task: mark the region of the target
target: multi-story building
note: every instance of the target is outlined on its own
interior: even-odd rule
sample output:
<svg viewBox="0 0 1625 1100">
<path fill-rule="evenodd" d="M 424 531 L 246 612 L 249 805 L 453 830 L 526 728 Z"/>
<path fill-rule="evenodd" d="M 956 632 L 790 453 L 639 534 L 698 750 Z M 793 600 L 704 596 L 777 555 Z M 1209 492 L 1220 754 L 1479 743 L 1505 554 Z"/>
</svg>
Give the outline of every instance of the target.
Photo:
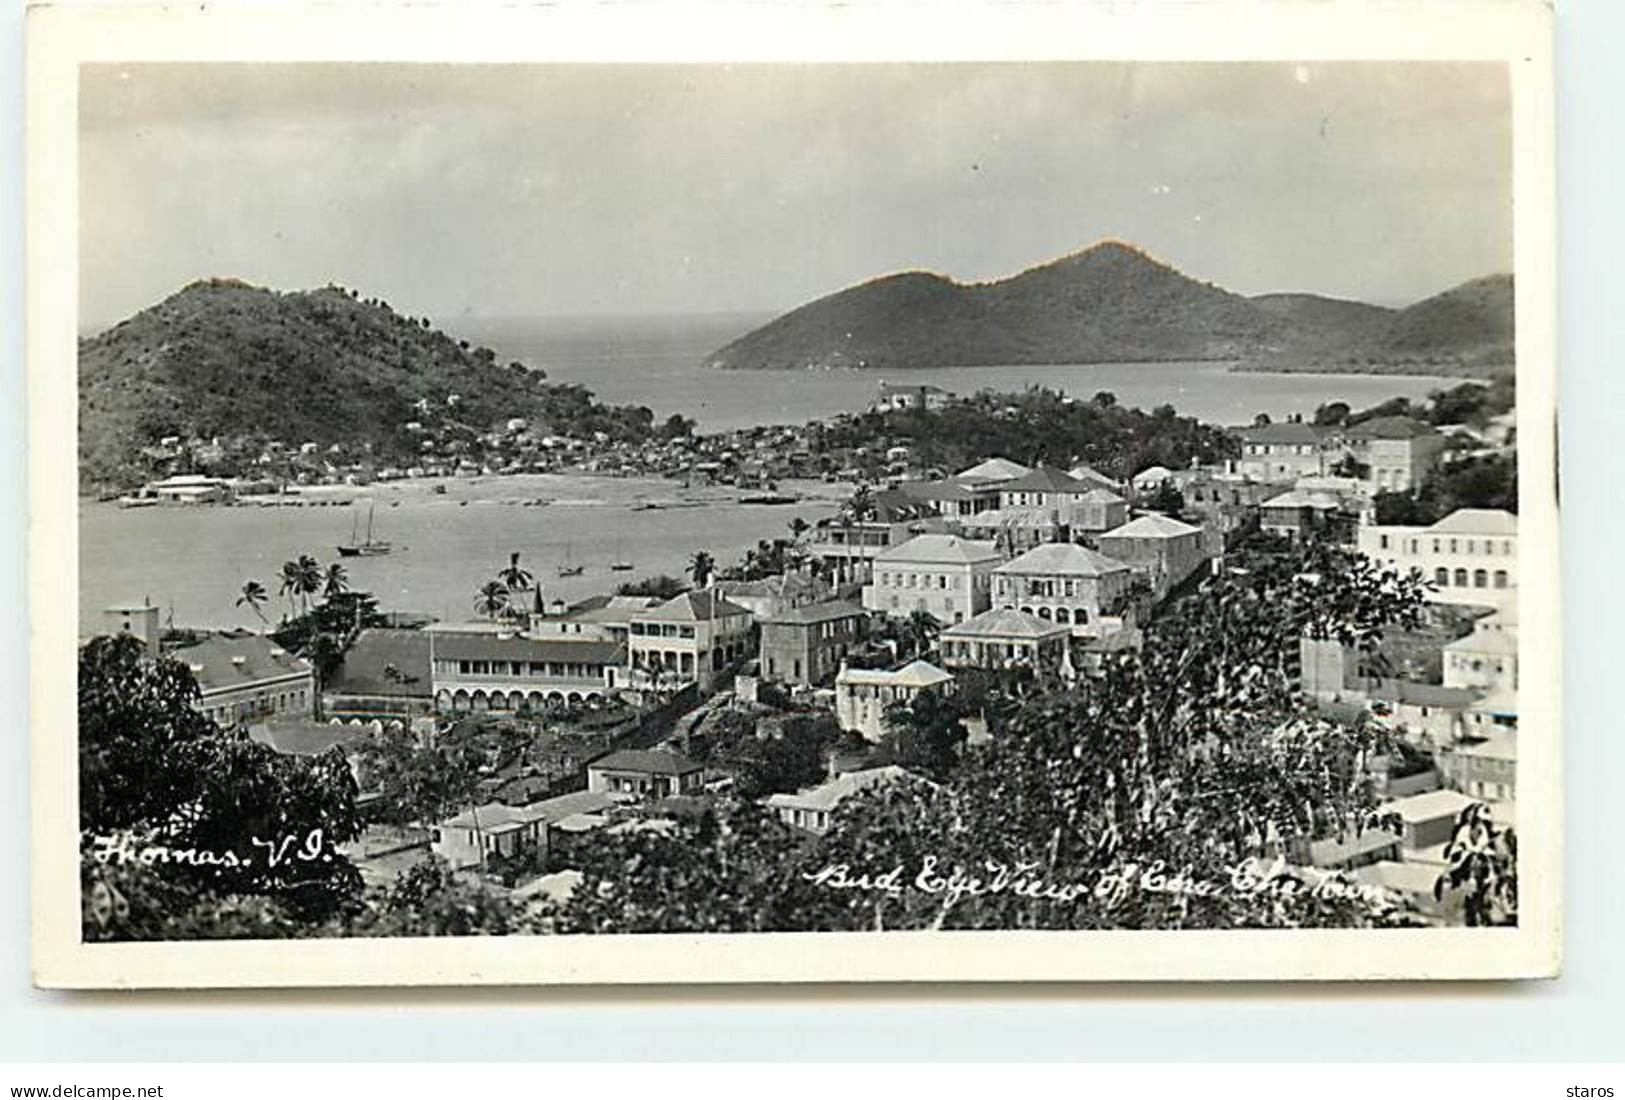
<svg viewBox="0 0 1625 1100">
<path fill-rule="evenodd" d="M 1129 565 L 1074 543 L 1053 543 L 1037 547 L 993 569 L 992 602 L 996 608 L 1014 608 L 1045 621 L 1067 627 L 1072 635 L 1089 636 L 1101 634 L 1101 618 L 1120 615 L 1134 574 Z"/>
<path fill-rule="evenodd" d="M 926 611 L 945 624 L 960 623 L 990 606 L 990 573 L 1002 559 L 993 543 L 975 541 L 947 534 L 922 534 L 877 556 L 871 583 L 863 588 L 863 607 L 897 617 L 905 617 L 916 611 Z"/>
<path fill-rule="evenodd" d="M 740 581 L 718 580 L 713 586 L 728 600 L 747 609 L 759 623 L 793 609 L 819 603 L 830 599 L 834 594 L 832 586 L 826 581 L 810 572 L 802 573 L 793 571 L 754 580 Z"/>
<path fill-rule="evenodd" d="M 1202 529 L 1157 513 L 1149 513 L 1095 538 L 1096 546 L 1105 555 L 1129 565 L 1146 577 L 1155 595 L 1159 598 L 1178 585 L 1209 560 L 1210 554 Z"/>
<path fill-rule="evenodd" d="M 1003 484 L 1024 476 L 1031 472 L 1030 468 L 1006 458 L 998 456 L 994 456 L 957 473 L 952 479 L 964 484 L 982 486 Z"/>
<path fill-rule="evenodd" d="M 193 706 L 222 727 L 232 728 L 276 717 L 307 717 L 315 714 L 317 695 L 315 671 L 310 662 L 287 652 L 266 636 L 244 633 L 214 635 L 169 655 L 174 660 L 187 665 L 201 693 Z"/>
<path fill-rule="evenodd" d="M 1473 632 L 1444 646 L 1442 654 L 1443 681 L 1446 686 L 1483 689 L 1486 693 L 1501 690 L 1516 691 L 1518 687 L 1518 632 L 1515 606 L 1482 618 L 1475 623 Z"/>
<path fill-rule="evenodd" d="M 1511 609 L 1516 607 L 1518 567 L 1517 516 L 1500 509 L 1459 509 L 1430 526 L 1362 525 L 1357 532 L 1357 547 L 1367 556 L 1404 574 L 1416 569 L 1434 585 L 1428 597 L 1435 601 Z"/>
<path fill-rule="evenodd" d="M 1041 465 L 1028 473 L 1000 485 L 1000 508 L 1030 507 L 1051 508 L 1063 508 L 1082 503 L 1087 494 L 1103 486 L 1097 482 L 1078 479 L 1063 471 Z"/>
<path fill-rule="evenodd" d="M 1474 798 L 1492 802 L 1514 802 L 1516 797 L 1517 757 L 1517 732 L 1510 728 L 1495 728 L 1482 737 L 1462 740 L 1442 750 L 1439 755 L 1439 763 L 1447 783 Z"/>
<path fill-rule="evenodd" d="M 875 404 L 876 409 L 887 410 L 937 410 L 953 402 L 955 395 L 951 392 L 929 384 L 894 384 L 882 382 Z"/>
<path fill-rule="evenodd" d="M 1370 468 L 1366 480 L 1374 492 L 1405 492 L 1420 485 L 1437 462 L 1445 444 L 1444 436 L 1430 425 L 1409 416 L 1377 417 L 1348 429 L 1342 436 L 1350 455 Z"/>
<path fill-rule="evenodd" d="M 1260 530 L 1292 539 L 1305 539 L 1318 534 L 1333 533 L 1337 528 L 1338 518 L 1346 515 L 1342 501 L 1329 493 L 1293 489 L 1264 501 L 1259 508 Z"/>
<path fill-rule="evenodd" d="M 1267 482 L 1291 480 L 1300 476 L 1325 474 L 1336 459 L 1332 457 L 1329 464 L 1325 431 L 1297 421 L 1252 427 L 1237 432 L 1242 445 L 1242 456 L 1236 464 L 1236 471 L 1251 480 Z"/>
<path fill-rule="evenodd" d="M 941 662 L 949 669 L 973 668 L 998 669 L 1025 667 L 1070 673 L 1068 650 L 1071 628 L 1022 610 L 997 608 L 985 612 L 964 623 L 944 629 L 939 640 Z"/>
<path fill-rule="evenodd" d="M 842 668 L 835 679 L 836 716 L 841 729 L 855 731 L 872 741 L 879 741 L 886 734 L 885 711 L 894 704 L 911 704 L 922 691 L 949 691 L 954 680 L 950 674 L 924 660 L 916 660 L 899 670 L 881 670 Z"/>
<path fill-rule="evenodd" d="M 697 682 L 702 690 L 709 689 L 717 676 L 748 657 L 752 639 L 752 618 L 749 610 L 728 600 L 714 589 L 703 589 L 684 593 L 656 607 L 634 615 L 630 622 L 629 643 L 632 682 L 637 686 L 656 684 L 663 679 L 674 679 L 677 683 Z"/>
<path fill-rule="evenodd" d="M 808 548 L 821 561 L 832 565 L 842 580 L 866 583 L 871 575 L 874 561 L 883 553 L 920 534 L 946 530 L 946 522 L 929 503 L 912 499 L 900 490 L 887 490 L 873 494 L 871 513 L 860 519 L 844 513 L 818 521 L 812 530 Z"/>
<path fill-rule="evenodd" d="M 862 643 L 867 633 L 868 611 L 846 602 L 826 602 L 787 609 L 761 622 L 760 665 L 762 675 L 767 679 L 795 685 L 814 686 L 826 681 L 836 673 L 847 654 Z"/>
<path fill-rule="evenodd" d="M 607 641 L 622 644 L 627 643 L 632 617 L 661 603 L 657 597 L 636 596 L 596 595 L 568 605 L 561 600 L 554 600 L 528 616 L 527 634 L 536 638 L 553 637 Z"/>
<path fill-rule="evenodd" d="M 601 702 L 606 693 L 626 684 L 626 647 L 600 639 L 434 632 L 431 661 L 435 705 L 443 712 L 542 710 L 548 706 Z"/>
</svg>

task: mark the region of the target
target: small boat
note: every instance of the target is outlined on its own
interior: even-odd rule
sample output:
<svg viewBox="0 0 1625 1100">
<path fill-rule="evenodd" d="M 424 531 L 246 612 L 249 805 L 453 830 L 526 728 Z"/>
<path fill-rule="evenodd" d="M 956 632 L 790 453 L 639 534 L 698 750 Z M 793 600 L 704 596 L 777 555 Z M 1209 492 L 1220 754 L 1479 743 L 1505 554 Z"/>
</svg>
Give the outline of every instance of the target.
<svg viewBox="0 0 1625 1100">
<path fill-rule="evenodd" d="M 389 542 L 373 539 L 373 523 L 374 503 L 369 501 L 368 521 L 365 541 L 356 542 L 356 517 L 352 515 L 352 537 L 350 543 L 336 547 L 341 557 L 380 556 L 390 554 L 393 548 Z"/>
<path fill-rule="evenodd" d="M 773 505 L 773 506 L 794 504 L 798 502 L 798 498 L 779 494 L 761 494 L 739 498 L 739 503 L 746 505 Z"/>
<path fill-rule="evenodd" d="M 632 563 L 624 559 L 621 554 L 619 541 L 617 541 L 616 552 L 616 559 L 609 564 L 609 569 L 614 572 L 627 572 L 632 571 L 635 567 Z"/>
<path fill-rule="evenodd" d="M 431 489 L 431 493 L 438 495 L 445 495 L 447 491 L 445 484 L 436 484 Z"/>
<path fill-rule="evenodd" d="M 571 563 L 570 545 L 567 541 L 565 549 L 565 561 L 556 568 L 557 575 L 562 578 L 580 576 L 584 571 L 584 565 Z"/>
</svg>

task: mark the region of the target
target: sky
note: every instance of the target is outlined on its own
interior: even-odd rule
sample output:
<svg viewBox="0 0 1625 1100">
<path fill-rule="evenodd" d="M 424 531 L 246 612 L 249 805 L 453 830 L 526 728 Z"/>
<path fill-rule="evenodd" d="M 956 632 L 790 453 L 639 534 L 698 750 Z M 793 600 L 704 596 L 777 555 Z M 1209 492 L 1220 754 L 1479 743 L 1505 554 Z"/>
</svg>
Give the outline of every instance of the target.
<svg viewBox="0 0 1625 1100">
<path fill-rule="evenodd" d="M 998 279 L 1108 238 L 1129 241 L 1192 276 L 1244 294 L 1292 290 L 1400 305 L 1512 265 L 1510 92 L 1504 65 L 1370 62 L 1285 64 L 471 65 L 142 64 L 84 66 L 80 80 L 81 328 L 114 323 L 199 278 L 225 275 L 285 290 L 339 283 L 429 317 L 777 312 L 888 272 L 929 269 L 964 282 Z"/>
</svg>

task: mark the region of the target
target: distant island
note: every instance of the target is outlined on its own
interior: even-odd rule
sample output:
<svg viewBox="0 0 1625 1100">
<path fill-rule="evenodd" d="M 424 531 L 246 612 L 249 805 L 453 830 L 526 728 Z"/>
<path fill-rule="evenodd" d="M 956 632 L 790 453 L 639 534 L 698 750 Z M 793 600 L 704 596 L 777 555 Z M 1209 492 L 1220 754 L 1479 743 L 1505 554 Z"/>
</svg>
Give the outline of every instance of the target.
<svg viewBox="0 0 1625 1100">
<path fill-rule="evenodd" d="M 965 285 L 933 273 L 907 272 L 882 277 L 826 296 L 785 314 L 714 352 L 707 364 L 729 370 L 848 369 L 890 370 L 933 367 L 1213 360 L 1235 361 L 1241 370 L 1400 373 L 1487 377 L 1511 371 L 1513 360 L 1513 276 L 1487 275 L 1400 309 L 1309 294 L 1279 293 L 1248 297 L 1191 278 L 1131 245 L 1109 240 L 1003 280 Z"/>
</svg>

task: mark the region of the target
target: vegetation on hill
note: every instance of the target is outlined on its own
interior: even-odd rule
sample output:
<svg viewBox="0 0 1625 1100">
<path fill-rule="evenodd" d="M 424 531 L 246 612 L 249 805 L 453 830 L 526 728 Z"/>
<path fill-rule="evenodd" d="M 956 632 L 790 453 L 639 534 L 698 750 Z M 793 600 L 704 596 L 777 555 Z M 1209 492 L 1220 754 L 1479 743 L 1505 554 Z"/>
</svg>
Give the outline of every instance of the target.
<svg viewBox="0 0 1625 1100">
<path fill-rule="evenodd" d="M 1230 359 L 1268 370 L 1383 370 L 1399 372 L 1483 374 L 1511 364 L 1512 286 L 1510 275 L 1482 278 L 1401 310 L 1304 294 L 1273 294 L 1250 299 L 1189 277 L 1128 244 L 1107 241 L 1004 280 L 967 286 L 931 273 L 909 272 L 880 278 L 808 303 L 714 352 L 709 364 L 723 369 L 898 368 L 992 365 Z"/>
<path fill-rule="evenodd" d="M 469 346 L 433 328 L 428 318 L 400 316 L 386 303 L 337 286 L 285 294 L 229 279 L 201 280 L 79 345 L 80 481 L 88 485 L 128 486 L 154 474 L 163 455 L 154 447 L 166 438 L 220 441 L 220 472 L 238 472 L 272 442 L 296 449 L 311 442 L 324 453 L 335 445 L 385 463 L 408 463 L 419 453 L 427 432 L 473 441 L 499 423 L 522 417 L 536 429 L 580 438 L 600 431 L 613 439 L 647 438 L 654 418 L 647 408 L 604 407 L 580 386 L 549 384 L 544 373 L 516 362 L 500 365 L 491 349 Z"/>
<path fill-rule="evenodd" d="M 1154 464 L 1183 469 L 1195 459 L 1208 464 L 1236 454 L 1236 440 L 1220 428 L 1180 415 L 1168 404 L 1148 412 L 1118 405 L 1114 396 L 1105 391 L 1085 402 L 1045 388 L 1033 387 L 1017 395 L 984 391 L 936 410 L 917 409 L 873 411 L 824 425 L 815 438 L 819 448 L 858 448 L 880 438 L 908 443 L 918 464 L 954 472 L 994 454 L 1031 466 L 1041 463 L 1066 468 L 1081 462 L 1122 480 Z"/>
</svg>

